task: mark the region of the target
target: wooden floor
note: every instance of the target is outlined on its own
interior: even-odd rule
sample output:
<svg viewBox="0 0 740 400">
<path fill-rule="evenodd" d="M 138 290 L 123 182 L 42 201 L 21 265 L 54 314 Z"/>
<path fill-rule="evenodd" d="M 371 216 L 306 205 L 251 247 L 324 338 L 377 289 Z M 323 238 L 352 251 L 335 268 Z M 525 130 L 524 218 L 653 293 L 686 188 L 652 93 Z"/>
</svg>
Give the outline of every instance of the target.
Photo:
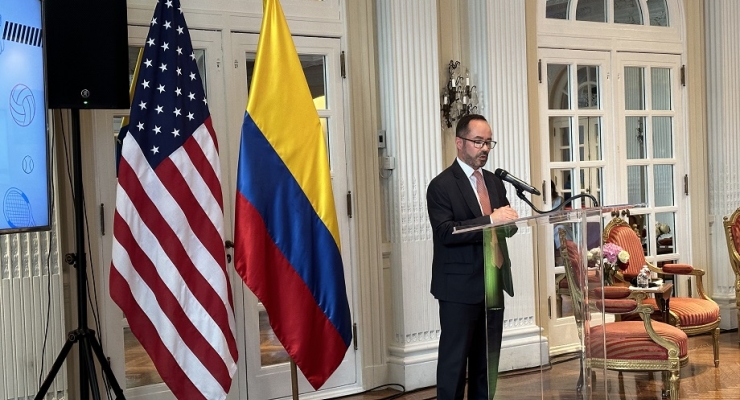
<svg viewBox="0 0 740 400">
<path fill-rule="evenodd" d="M 740 347 L 738 343 L 738 331 L 722 332 L 720 336 L 720 367 L 714 368 L 711 335 L 704 335 L 689 338 L 689 363 L 680 371 L 680 399 L 685 400 L 695 400 L 740 399 Z M 508 400 L 513 399 L 605 399 L 603 374 L 592 381 L 593 388 L 600 394 L 587 397 L 578 395 L 575 389 L 577 378 L 577 359 L 563 357 L 561 360 L 553 360 L 553 365 L 542 373 L 522 371 L 508 372 L 499 377 L 496 399 Z M 660 373 L 647 373 L 625 372 L 620 375 L 616 372 L 607 371 L 607 399 L 633 400 L 661 399 L 662 382 Z M 341 400 L 424 400 L 436 398 L 436 392 L 434 387 L 404 393 L 399 390 L 386 388 L 362 394 L 345 397 Z"/>
</svg>

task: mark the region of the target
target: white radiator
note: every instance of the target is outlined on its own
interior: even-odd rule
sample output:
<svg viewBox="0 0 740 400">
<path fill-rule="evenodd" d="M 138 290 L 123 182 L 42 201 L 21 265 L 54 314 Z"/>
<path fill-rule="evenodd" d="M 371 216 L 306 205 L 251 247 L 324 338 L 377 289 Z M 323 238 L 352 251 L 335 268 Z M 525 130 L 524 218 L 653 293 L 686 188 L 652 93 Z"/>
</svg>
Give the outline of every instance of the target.
<svg viewBox="0 0 740 400">
<path fill-rule="evenodd" d="M 34 398 L 66 340 L 64 321 L 63 285 L 59 260 L 56 231 L 0 235 L 0 400 L 10 400 Z M 66 364 L 61 369 L 47 393 L 46 399 L 65 399 L 67 392 Z M 46 335 L 46 350 L 42 349 Z"/>
</svg>

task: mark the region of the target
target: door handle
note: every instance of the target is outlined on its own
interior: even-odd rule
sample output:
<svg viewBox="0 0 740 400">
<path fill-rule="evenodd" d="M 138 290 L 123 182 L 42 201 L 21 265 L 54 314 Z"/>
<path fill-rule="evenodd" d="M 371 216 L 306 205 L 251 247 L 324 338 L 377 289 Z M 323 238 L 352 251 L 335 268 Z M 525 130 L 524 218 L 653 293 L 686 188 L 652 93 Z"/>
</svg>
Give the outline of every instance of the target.
<svg viewBox="0 0 740 400">
<path fill-rule="evenodd" d="M 228 249 L 232 249 L 235 247 L 234 242 L 230 240 L 226 240 L 225 243 L 225 247 L 228 251 Z M 232 261 L 232 255 L 227 251 L 226 257 L 227 261 L 227 263 L 231 263 Z"/>
</svg>

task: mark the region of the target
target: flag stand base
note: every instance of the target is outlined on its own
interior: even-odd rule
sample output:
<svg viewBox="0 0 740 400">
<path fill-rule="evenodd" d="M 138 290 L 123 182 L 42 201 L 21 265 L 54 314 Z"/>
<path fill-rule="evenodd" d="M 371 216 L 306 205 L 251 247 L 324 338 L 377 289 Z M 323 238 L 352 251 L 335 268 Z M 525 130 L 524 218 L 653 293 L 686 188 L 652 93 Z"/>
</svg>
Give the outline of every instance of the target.
<svg viewBox="0 0 740 400">
<path fill-rule="evenodd" d="M 94 352 L 101 366 L 104 377 L 110 385 L 117 399 L 126 399 L 114 375 L 101 346 L 95 336 L 95 332 L 87 327 L 87 280 L 85 242 L 84 196 L 82 185 L 82 173 L 80 127 L 80 114 L 79 109 L 71 109 L 71 124 L 74 194 L 73 198 L 75 215 L 76 247 L 77 254 L 68 254 L 65 258 L 69 264 L 76 264 L 78 329 L 68 333 L 66 342 L 56 359 L 48 375 L 40 387 L 35 400 L 43 399 L 63 364 L 69 352 L 75 343 L 79 342 L 79 366 L 80 392 L 77 397 L 85 400 L 89 399 L 88 389 L 92 389 L 93 400 L 100 400 L 100 393 L 94 361 L 92 354 Z"/>
</svg>

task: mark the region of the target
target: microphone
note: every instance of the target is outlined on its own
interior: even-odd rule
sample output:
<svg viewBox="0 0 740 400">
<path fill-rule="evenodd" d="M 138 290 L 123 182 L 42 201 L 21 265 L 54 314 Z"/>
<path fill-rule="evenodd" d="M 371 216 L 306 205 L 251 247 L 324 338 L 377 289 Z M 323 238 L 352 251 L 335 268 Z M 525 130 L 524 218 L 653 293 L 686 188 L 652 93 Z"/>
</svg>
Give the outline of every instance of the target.
<svg viewBox="0 0 740 400">
<path fill-rule="evenodd" d="M 506 171 L 498 167 L 494 173 L 497 177 L 513 185 L 517 190 L 529 192 L 534 195 L 541 195 L 540 191 L 535 188 L 527 183 L 514 176 L 510 174 Z"/>
</svg>

